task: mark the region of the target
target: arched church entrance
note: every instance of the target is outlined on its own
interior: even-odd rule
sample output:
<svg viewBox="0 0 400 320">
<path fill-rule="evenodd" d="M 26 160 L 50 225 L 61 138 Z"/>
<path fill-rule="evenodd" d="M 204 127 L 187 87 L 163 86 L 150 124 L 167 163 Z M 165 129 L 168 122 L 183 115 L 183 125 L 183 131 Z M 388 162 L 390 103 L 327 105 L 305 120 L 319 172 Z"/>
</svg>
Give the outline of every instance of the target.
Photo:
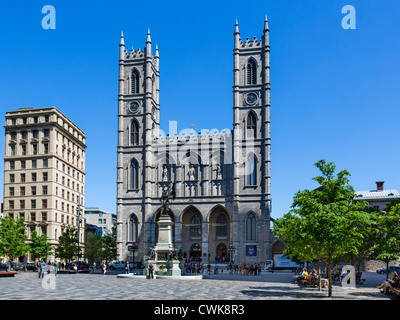
<svg viewBox="0 0 400 320">
<path fill-rule="evenodd" d="M 227 248 L 225 244 L 223 243 L 221 243 L 217 245 L 216 250 L 216 261 L 219 262 L 226 262 L 228 261 L 227 254 Z"/>
</svg>

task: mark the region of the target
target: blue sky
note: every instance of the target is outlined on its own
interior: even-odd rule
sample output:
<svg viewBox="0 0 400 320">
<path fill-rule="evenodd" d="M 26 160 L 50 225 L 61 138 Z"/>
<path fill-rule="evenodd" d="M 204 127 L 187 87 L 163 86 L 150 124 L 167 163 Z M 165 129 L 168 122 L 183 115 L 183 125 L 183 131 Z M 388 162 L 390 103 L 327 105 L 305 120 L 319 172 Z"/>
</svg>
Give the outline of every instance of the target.
<svg viewBox="0 0 400 320">
<path fill-rule="evenodd" d="M 355 0 L 205 1 L 84 1 L 34 1 L 1 2 L 0 8 L 0 113 L 24 107 L 41 107 L 56 106 L 87 134 L 86 183 L 86 205 L 99 207 L 115 213 L 116 182 L 117 106 L 119 36 L 123 29 L 127 48 L 144 49 L 148 27 L 150 28 L 153 45 L 158 44 L 160 55 L 160 84 L 161 128 L 167 132 L 169 120 L 178 121 L 178 131 L 187 128 L 193 123 L 195 130 L 232 128 L 233 38 L 235 20 L 238 18 L 241 38 L 261 38 L 265 14 L 269 19 L 271 54 L 271 171 L 272 217 L 277 218 L 289 210 L 294 193 L 301 189 L 312 188 L 316 185 L 311 179 L 318 174 L 312 164 L 321 159 L 336 162 L 338 170 L 347 169 L 351 174 L 350 181 L 356 190 L 375 189 L 375 181 L 384 180 L 386 189 L 400 189 L 399 106 L 400 43 L 398 33 L 400 29 L 400 3 L 396 1 Z M 56 30 L 44 30 L 41 25 L 43 5 L 53 5 L 56 10 Z M 356 30 L 342 29 L 342 8 L 352 4 L 356 10 Z M 0 139 L 0 149 L 4 151 L 4 139 Z M 2 125 L 0 135 L 4 137 L 4 129 Z M 0 176 L 3 182 L 3 167 Z"/>
</svg>

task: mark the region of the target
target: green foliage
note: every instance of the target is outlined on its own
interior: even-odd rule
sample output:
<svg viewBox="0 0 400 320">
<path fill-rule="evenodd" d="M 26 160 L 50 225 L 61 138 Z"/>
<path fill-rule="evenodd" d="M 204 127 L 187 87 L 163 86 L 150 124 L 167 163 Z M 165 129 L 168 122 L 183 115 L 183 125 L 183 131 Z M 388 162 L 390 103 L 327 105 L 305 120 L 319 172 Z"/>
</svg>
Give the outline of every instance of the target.
<svg viewBox="0 0 400 320">
<path fill-rule="evenodd" d="M 274 227 L 276 234 L 287 242 L 286 252 L 292 257 L 296 257 L 305 261 L 322 260 L 328 265 L 329 285 L 329 297 L 332 293 L 332 287 L 330 270 L 334 259 L 349 253 L 356 255 L 370 224 L 369 215 L 362 209 L 367 206 L 367 202 L 353 202 L 354 195 L 354 189 L 349 183 L 349 171 L 343 170 L 335 175 L 336 166 L 332 162 L 328 163 L 323 159 L 314 164 L 322 174 L 312 179 L 318 183 L 319 187 L 311 191 L 306 189 L 296 193 L 293 199 L 292 209 L 281 218 L 276 220 Z"/>
<path fill-rule="evenodd" d="M 38 236 L 36 231 L 32 231 L 32 237 L 30 245 L 31 250 L 30 248 L 31 255 L 33 259 L 47 258 L 50 254 L 52 247 L 48 242 L 48 239 L 46 235 L 44 235 Z"/>
<path fill-rule="evenodd" d="M 67 228 L 59 238 L 58 240 L 58 244 L 55 248 L 55 254 L 57 258 L 65 259 L 68 263 L 69 262 L 75 257 L 78 255 L 78 232 L 76 228 Z"/>
<path fill-rule="evenodd" d="M 24 217 L 16 220 L 8 216 L 0 219 L 0 255 L 8 257 L 9 262 L 10 262 L 19 257 L 26 255 L 30 248 L 30 246 L 25 242 L 27 241 L 26 228 L 24 224 Z M 10 264 L 9 267 L 10 270 Z"/>
<path fill-rule="evenodd" d="M 118 258 L 117 250 L 116 235 L 116 230 L 115 225 L 112 230 L 112 234 L 104 235 L 102 239 L 102 257 L 107 261 L 109 261 L 114 260 Z"/>
<path fill-rule="evenodd" d="M 103 240 L 101 236 L 102 235 L 98 235 L 88 234 L 85 243 L 85 257 L 88 259 L 89 263 L 93 263 L 95 261 L 102 259 Z"/>
</svg>

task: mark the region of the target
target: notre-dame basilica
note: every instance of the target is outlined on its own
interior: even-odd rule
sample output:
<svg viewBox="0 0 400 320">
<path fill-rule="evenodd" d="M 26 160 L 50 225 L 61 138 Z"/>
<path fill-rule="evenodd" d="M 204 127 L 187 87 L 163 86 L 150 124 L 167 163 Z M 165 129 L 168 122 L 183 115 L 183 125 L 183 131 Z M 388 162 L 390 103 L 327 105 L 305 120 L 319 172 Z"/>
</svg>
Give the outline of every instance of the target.
<svg viewBox="0 0 400 320">
<path fill-rule="evenodd" d="M 174 190 L 174 197 L 170 205 L 173 228 L 173 244 L 186 257 L 200 259 L 205 263 L 212 263 L 216 260 L 252 263 L 271 259 L 272 235 L 270 225 L 271 204 L 270 185 L 270 55 L 268 22 L 265 18 L 262 39 L 241 39 L 237 22 L 234 29 L 233 110 L 233 127 L 231 132 L 179 135 L 162 135 L 159 126 L 160 121 L 159 86 L 160 80 L 158 47 L 153 52 L 151 37 L 148 32 L 144 50 L 125 50 L 125 37 L 121 34 L 119 64 L 117 196 L 117 240 L 119 259 L 127 261 L 141 261 L 157 242 L 158 234 L 157 222 L 160 216 L 160 200 L 163 189 Z"/>
</svg>

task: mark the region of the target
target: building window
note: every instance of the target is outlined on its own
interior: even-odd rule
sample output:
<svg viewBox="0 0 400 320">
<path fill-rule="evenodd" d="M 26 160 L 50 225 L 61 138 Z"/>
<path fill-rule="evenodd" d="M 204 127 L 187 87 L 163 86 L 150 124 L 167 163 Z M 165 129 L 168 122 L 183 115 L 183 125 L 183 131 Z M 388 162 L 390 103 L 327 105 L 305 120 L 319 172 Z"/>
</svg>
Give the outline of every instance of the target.
<svg viewBox="0 0 400 320">
<path fill-rule="evenodd" d="M 49 129 L 45 129 L 43 130 L 44 136 L 45 137 L 49 138 L 50 137 L 50 133 Z"/>
<path fill-rule="evenodd" d="M 25 200 L 20 200 L 20 209 L 25 209 Z"/>
<path fill-rule="evenodd" d="M 21 138 L 26 140 L 28 136 L 28 135 L 27 131 L 23 131 L 21 132 L 22 136 L 23 137 Z"/>
<path fill-rule="evenodd" d="M 14 174 L 10 174 L 10 182 L 13 183 L 15 182 L 15 175 Z"/>
<path fill-rule="evenodd" d="M 14 187 L 9 187 L 9 194 L 10 196 L 14 196 L 15 194 Z"/>
<path fill-rule="evenodd" d="M 47 195 L 48 193 L 48 187 L 46 186 L 42 186 L 42 191 L 43 195 Z"/>
<path fill-rule="evenodd" d="M 36 195 L 36 186 L 32 186 L 31 189 L 31 193 L 32 195 Z"/>
<path fill-rule="evenodd" d="M 22 145 L 21 148 L 22 146 L 22 155 L 26 155 L 26 145 Z"/>
<path fill-rule="evenodd" d="M 25 180 L 25 174 L 21 174 L 20 177 L 21 179 L 20 180 L 21 182 L 25 182 L 26 178 Z"/>
<path fill-rule="evenodd" d="M 48 159 L 44 159 L 43 162 L 43 166 L 44 168 L 48 168 Z"/>
<path fill-rule="evenodd" d="M 15 156 L 15 150 L 16 150 L 14 145 L 12 145 L 11 148 L 11 156 Z"/>
<path fill-rule="evenodd" d="M 138 182 L 139 166 L 137 161 L 136 160 L 132 160 L 130 167 L 130 189 L 137 190 L 138 188 L 139 183 Z"/>
<path fill-rule="evenodd" d="M 49 153 L 49 144 L 48 143 L 44 143 L 44 153 L 47 154 Z"/>
<path fill-rule="evenodd" d="M 247 166 L 246 170 L 247 172 L 246 171 L 247 182 L 246 180 L 248 186 L 256 185 L 256 159 L 254 155 L 250 155 L 247 161 L 246 167 Z"/>
<path fill-rule="evenodd" d="M 138 145 L 139 143 L 139 122 L 138 124 L 137 120 L 133 120 L 131 124 L 131 144 L 134 145 Z"/>
<path fill-rule="evenodd" d="M 47 172 L 43 172 L 43 181 L 48 181 L 48 173 Z"/>
<path fill-rule="evenodd" d="M 37 160 L 32 160 L 32 168 L 37 168 Z"/>
<path fill-rule="evenodd" d="M 25 196 L 25 187 L 20 187 L 20 196 Z"/>
<path fill-rule="evenodd" d="M 10 136 L 11 134 L 11 140 L 16 140 L 16 135 L 17 137 L 16 132 L 11 132 Z"/>
<path fill-rule="evenodd" d="M 9 202 L 9 209 L 12 210 L 14 209 L 14 202 L 15 201 L 11 200 Z"/>
<path fill-rule="evenodd" d="M 246 124 L 247 132 L 247 136 L 248 138 L 253 137 L 253 138 L 256 137 L 256 117 L 254 113 L 252 112 L 250 112 L 247 117 L 247 126 Z"/>
<path fill-rule="evenodd" d="M 139 93 L 139 73 L 136 69 L 132 71 L 131 88 L 131 92 L 132 94 L 136 94 Z"/>
<path fill-rule="evenodd" d="M 132 215 L 129 221 L 129 231 L 128 229 L 129 234 L 128 241 L 135 242 L 137 241 L 138 227 L 138 220 L 136 216 L 134 215 Z"/>
<path fill-rule="evenodd" d="M 37 180 L 37 174 L 36 173 L 32 173 L 32 182 L 36 182 Z"/>
<path fill-rule="evenodd" d="M 26 161 L 25 160 L 21 160 L 21 169 L 25 169 L 26 167 Z"/>
<path fill-rule="evenodd" d="M 227 219 L 225 215 L 226 214 L 221 213 L 218 217 L 216 221 L 216 235 L 219 237 L 226 237 L 227 235 Z"/>
<path fill-rule="evenodd" d="M 10 161 L 10 169 L 13 170 L 15 169 L 15 161 Z"/>
<path fill-rule="evenodd" d="M 38 148 L 37 144 L 34 144 L 32 145 L 33 149 L 33 153 L 35 156 L 38 152 Z"/>
<path fill-rule="evenodd" d="M 252 85 L 256 84 L 256 77 L 257 73 L 256 66 L 256 62 L 252 59 L 248 62 L 247 67 L 247 85 Z"/>
<path fill-rule="evenodd" d="M 256 218 L 254 214 L 252 213 L 250 213 L 247 218 L 246 221 L 246 240 L 253 241 L 257 240 L 256 239 Z"/>
<path fill-rule="evenodd" d="M 192 218 L 190 224 L 190 236 L 193 237 L 197 237 L 201 236 L 202 227 L 202 223 L 200 215 L 197 212 Z"/>
<path fill-rule="evenodd" d="M 37 139 L 38 137 L 38 130 L 34 130 L 32 131 L 33 137 L 33 138 Z"/>
<path fill-rule="evenodd" d="M 36 200 L 31 200 L 31 207 L 32 209 L 36 209 Z"/>
<path fill-rule="evenodd" d="M 47 208 L 47 199 L 42 199 L 42 208 Z"/>
</svg>

